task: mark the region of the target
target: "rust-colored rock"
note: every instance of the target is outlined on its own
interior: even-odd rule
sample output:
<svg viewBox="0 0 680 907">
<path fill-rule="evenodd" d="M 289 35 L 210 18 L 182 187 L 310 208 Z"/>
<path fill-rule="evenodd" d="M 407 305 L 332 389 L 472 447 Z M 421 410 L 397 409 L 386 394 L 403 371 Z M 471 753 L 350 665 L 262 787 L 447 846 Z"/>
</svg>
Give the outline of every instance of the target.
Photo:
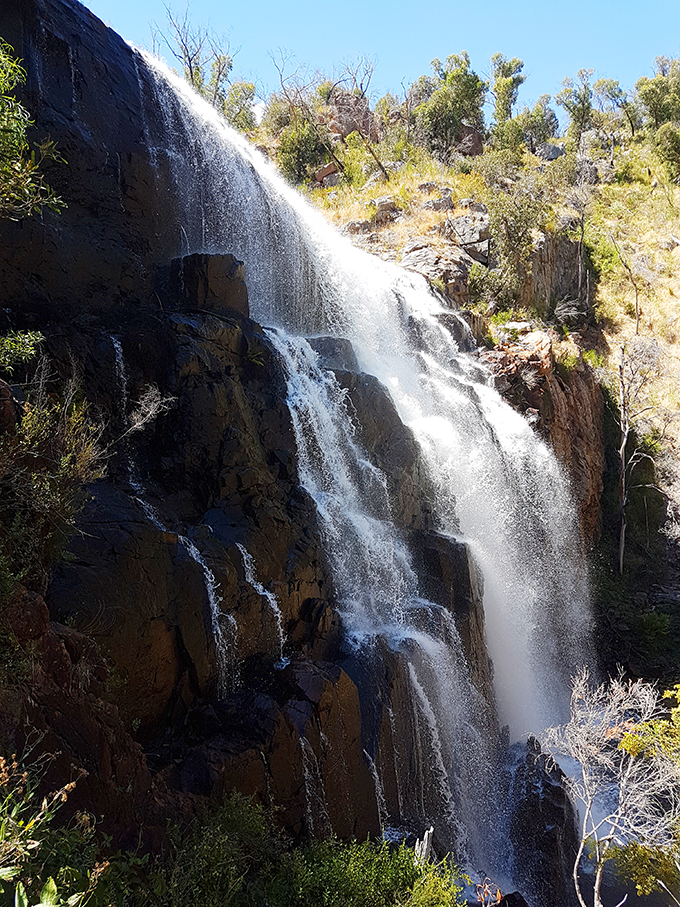
<svg viewBox="0 0 680 907">
<path fill-rule="evenodd" d="M 0 725 L 5 736 L 4 745 L 20 755 L 30 745 L 32 762 L 47 756 L 47 768 L 42 783 L 44 791 L 59 789 L 68 781 L 79 778 L 64 808 L 66 815 L 82 808 L 102 818 L 100 829 L 114 835 L 119 843 L 133 844 L 138 826 L 158 824 L 160 837 L 165 820 L 155 808 L 151 796 L 151 780 L 142 750 L 127 733 L 115 707 L 105 699 L 107 670 L 102 659 L 91 640 L 71 629 L 50 622 L 47 607 L 40 596 L 21 588 L 3 608 L 2 622 L 13 634 L 26 655 L 29 672 L 0 687 Z"/>
<path fill-rule="evenodd" d="M 604 457 L 602 392 L 591 369 L 575 347 L 569 367 L 557 364 L 553 352 L 553 342 L 558 335 L 538 331 L 527 334 L 516 342 L 508 342 L 482 354 L 493 370 L 497 388 L 516 409 L 525 414 L 551 445 L 571 480 L 574 497 L 578 510 L 583 538 L 587 546 L 592 546 L 599 537 L 601 525 L 600 502 L 603 484 Z"/>
</svg>

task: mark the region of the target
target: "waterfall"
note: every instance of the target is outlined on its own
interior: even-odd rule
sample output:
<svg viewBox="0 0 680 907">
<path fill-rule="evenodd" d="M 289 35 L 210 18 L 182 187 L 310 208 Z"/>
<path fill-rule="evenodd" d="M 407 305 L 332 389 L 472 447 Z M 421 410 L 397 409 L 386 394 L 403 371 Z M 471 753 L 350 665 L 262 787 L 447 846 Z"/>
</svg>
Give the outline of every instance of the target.
<svg viewBox="0 0 680 907">
<path fill-rule="evenodd" d="M 278 660 L 275 667 L 281 669 L 289 663 L 289 659 L 284 657 L 285 636 L 283 626 L 283 617 L 276 596 L 271 592 L 265 589 L 256 578 L 253 558 L 243 544 L 237 543 L 237 547 L 240 551 L 244 567 L 246 580 L 258 594 L 265 599 L 273 616 L 276 628 L 278 647 Z"/>
<path fill-rule="evenodd" d="M 589 593 L 568 484 L 554 457 L 526 422 L 493 391 L 487 369 L 460 347 L 446 326 L 453 314 L 421 279 L 357 250 L 279 178 L 250 144 L 227 126 L 211 108 L 153 58 L 145 55 L 139 66 L 143 95 L 154 94 L 163 126 L 156 135 L 150 125 L 151 159 L 166 159 L 175 177 L 182 220 L 176 251 L 232 253 L 245 261 L 252 316 L 266 326 L 286 372 L 288 403 L 295 430 L 300 481 L 315 502 L 348 643 L 355 653 L 375 651 L 380 639 L 407 665 L 421 770 L 428 773 L 419 794 L 423 811 L 445 825 L 460 849 L 481 860 L 483 841 L 499 812 L 494 805 L 495 746 L 481 698 L 471 682 L 456 628 L 449 614 L 423 598 L 406 543 L 391 518 L 386 480 L 361 448 L 345 393 L 303 338 L 323 333 L 351 340 L 360 367 L 387 387 L 403 423 L 411 428 L 419 443 L 433 496 L 433 517 L 438 533 L 467 543 L 483 576 L 487 647 L 493 660 L 498 713 L 513 739 L 560 721 L 568 705 L 568 681 L 575 667 L 591 660 Z M 503 850 L 500 832 L 491 849 Z"/>
</svg>

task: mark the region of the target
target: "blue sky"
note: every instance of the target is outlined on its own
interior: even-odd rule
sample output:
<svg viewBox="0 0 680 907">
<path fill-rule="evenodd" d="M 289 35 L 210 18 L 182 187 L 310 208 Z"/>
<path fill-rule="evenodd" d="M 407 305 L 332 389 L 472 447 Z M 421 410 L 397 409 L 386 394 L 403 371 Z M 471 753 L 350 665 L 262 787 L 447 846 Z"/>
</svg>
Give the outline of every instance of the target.
<svg viewBox="0 0 680 907">
<path fill-rule="evenodd" d="M 430 60 L 467 49 L 475 71 L 487 77 L 492 54 L 498 51 L 524 60 L 527 79 L 520 95 L 520 104 L 531 103 L 543 93 L 556 94 L 565 76 L 573 76 L 583 67 L 596 69 L 594 77 L 617 78 L 624 87 L 632 87 L 639 76 L 652 73 L 656 55 L 680 57 L 680 0 L 655 0 L 646 4 L 628 1 L 577 0 L 535 3 L 524 0 L 487 0 L 483 3 L 457 0 L 421 0 L 405 3 L 383 0 L 345 0 L 333 4 L 307 0 L 239 2 L 227 4 L 220 0 L 190 0 L 189 19 L 197 25 L 209 25 L 216 34 L 226 36 L 235 55 L 234 76 L 255 80 L 263 96 L 277 86 L 277 75 L 269 56 L 280 47 L 293 54 L 299 62 L 328 71 L 336 64 L 363 53 L 373 56 L 376 66 L 372 87 L 376 98 L 387 91 L 397 93 L 421 74 L 431 72 Z M 151 48 L 151 24 L 166 25 L 164 0 L 84 0 L 86 6 L 127 40 Z M 187 7 L 185 0 L 172 0 L 170 7 L 181 16 Z"/>
</svg>

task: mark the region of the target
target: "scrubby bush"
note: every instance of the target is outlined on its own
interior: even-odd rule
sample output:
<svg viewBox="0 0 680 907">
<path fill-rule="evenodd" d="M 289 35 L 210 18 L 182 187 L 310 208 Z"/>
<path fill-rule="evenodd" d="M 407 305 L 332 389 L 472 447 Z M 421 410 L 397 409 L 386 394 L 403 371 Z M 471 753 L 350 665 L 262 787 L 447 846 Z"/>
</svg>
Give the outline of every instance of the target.
<svg viewBox="0 0 680 907">
<path fill-rule="evenodd" d="M 670 123 L 666 123 L 661 126 L 657 132 L 655 141 L 657 154 L 667 167 L 670 177 L 676 181 L 680 181 L 680 129 L 675 127 Z"/>
<path fill-rule="evenodd" d="M 321 138 L 319 128 L 306 120 L 302 120 L 296 125 L 290 124 L 283 129 L 280 134 L 277 161 L 282 172 L 291 182 L 300 183 L 306 180 L 311 176 L 313 171 L 324 163 L 327 149 Z"/>
<path fill-rule="evenodd" d="M 17 581 L 36 591 L 44 591 L 50 568 L 61 556 L 84 498 L 85 485 L 102 475 L 104 465 L 100 439 L 101 429 L 89 416 L 87 404 L 80 398 L 77 383 L 70 382 L 62 396 L 49 393 L 45 365 L 39 369 L 34 388 L 25 404 L 18 425 L 0 435 L 0 587 L 8 592 Z"/>
<path fill-rule="evenodd" d="M 461 873 L 445 864 L 416 863 L 413 849 L 403 846 L 396 848 L 385 843 L 359 842 L 344 843 L 333 839 L 293 848 L 281 833 L 275 831 L 263 809 L 236 793 L 223 805 L 204 809 L 186 835 L 175 835 L 175 853 L 170 865 L 161 874 L 162 884 L 158 887 L 160 902 L 168 907 L 183 907 L 194 903 L 209 907 L 259 907 L 265 903 L 273 907 L 441 907 L 453 907 L 459 903 Z"/>
<path fill-rule="evenodd" d="M 44 207 L 59 210 L 65 204 L 46 183 L 40 167 L 47 159 L 60 160 L 52 143 L 44 142 L 31 151 L 27 138 L 27 130 L 32 125 L 28 112 L 13 96 L 14 89 L 25 81 L 25 73 L 19 62 L 14 58 L 12 48 L 0 39 L 0 218 L 19 219 L 38 212 Z"/>
</svg>

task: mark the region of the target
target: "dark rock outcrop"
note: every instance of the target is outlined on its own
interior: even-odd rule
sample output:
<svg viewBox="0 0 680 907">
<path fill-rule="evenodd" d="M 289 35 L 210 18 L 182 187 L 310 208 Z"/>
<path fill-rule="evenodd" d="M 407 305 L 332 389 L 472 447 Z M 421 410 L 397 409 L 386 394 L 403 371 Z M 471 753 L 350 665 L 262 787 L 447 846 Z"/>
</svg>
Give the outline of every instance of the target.
<svg viewBox="0 0 680 907">
<path fill-rule="evenodd" d="M 81 809 L 103 816 L 101 828 L 123 844 L 134 845 L 137 829 L 144 825 L 147 837 L 161 837 L 165 819 L 153 795 L 152 782 L 141 747 L 128 734 L 117 709 L 107 694 L 107 667 L 92 639 L 66 626 L 52 622 L 45 601 L 38 595 L 21 588 L 5 604 L 2 611 L 3 630 L 12 633 L 18 647 L 24 653 L 26 676 L 22 678 L 20 670 L 0 691 L 0 724 L 3 734 L 3 745 L 20 754 L 30 747 L 33 761 L 44 759 L 46 769 L 41 783 L 45 792 L 58 789 L 68 782 L 76 779 L 75 789 L 69 794 L 66 812 L 71 814 Z"/>
<path fill-rule="evenodd" d="M 59 379 L 79 371 L 85 396 L 109 423 L 109 476 L 91 488 L 66 560 L 55 573 L 46 596 L 51 615 L 69 625 L 46 630 L 45 604 L 26 601 L 12 623 L 16 636 L 41 646 L 44 679 L 30 695 L 3 701 L 3 724 L 15 728 L 25 719 L 45 732 L 45 747 L 63 747 L 65 762 L 55 767 L 68 780 L 71 761 L 91 771 L 82 793 L 93 813 L 108 811 L 113 828 L 135 830 L 151 793 L 175 813 L 236 788 L 279 807 L 283 823 L 292 830 L 360 837 L 378 831 L 378 807 L 370 759 L 384 779 L 386 809 L 403 822 L 438 813 L 442 790 L 426 753 L 420 752 L 407 655 L 378 640 L 370 657 L 347 651 L 314 507 L 298 481 L 294 439 L 281 368 L 264 329 L 249 319 L 243 272 L 232 256 L 187 255 L 166 158 L 150 154 L 145 134 L 159 114 L 144 103 L 146 86 L 131 48 L 74 0 L 0 0 L 4 37 L 12 43 L 29 72 L 23 98 L 41 135 L 52 134 L 69 164 L 52 168 L 47 177 L 69 204 L 64 213 L 0 226 L 0 301 L 18 324 L 40 327 Z M 489 695 L 491 671 L 485 651 L 479 585 L 468 549 L 433 533 L 417 445 L 376 378 L 358 372 L 350 349 L 320 344 L 357 413 L 357 435 L 373 465 L 385 473 L 395 521 L 404 531 L 437 608 L 422 608 L 422 622 L 456 619 L 476 685 Z M 464 299 L 471 258 L 456 246 L 444 255 L 421 244 L 410 247 L 411 267 L 441 284 L 450 300 Z M 142 432 L 130 433 L 133 408 L 150 384 L 158 387 L 170 407 Z M 283 654 L 271 597 L 275 596 L 284 636 Z M 493 728 L 493 704 L 480 699 Z M 102 658 L 112 667 L 108 688 Z M 386 220 L 398 214 L 384 203 Z M 150 774 L 138 743 L 149 754 Z"/>
<path fill-rule="evenodd" d="M 515 853 L 514 878 L 531 901 L 548 903 L 557 907 L 572 907 L 576 902 L 571 876 L 578 845 L 575 812 L 563 785 L 564 774 L 549 755 L 543 753 L 535 738 L 529 738 L 524 753 L 522 744 L 516 744 L 517 760 L 511 771 L 512 775 L 510 799 L 515 804 L 511 825 L 511 837 Z"/>
<path fill-rule="evenodd" d="M 572 299 L 576 298 L 579 288 L 578 284 L 579 266 L 578 260 L 579 252 L 578 244 L 561 233 L 541 233 L 535 242 L 530 259 L 530 268 L 523 281 L 518 300 L 519 305 L 529 308 L 533 306 L 542 314 L 547 314 L 555 300 Z"/>
<path fill-rule="evenodd" d="M 591 369 L 574 346 L 567 365 L 556 361 L 552 346 L 558 335 L 538 331 L 527 334 L 516 341 L 506 341 L 493 350 L 484 352 L 483 357 L 490 366 L 494 375 L 497 389 L 514 407 L 527 416 L 550 444 L 569 476 L 578 510 L 583 538 L 589 547 L 599 539 L 601 524 L 600 504 L 603 485 L 604 456 L 602 391 Z"/>
<path fill-rule="evenodd" d="M 50 135 L 67 164 L 54 163 L 46 168 L 47 181 L 69 205 L 59 215 L 48 211 L 20 222 L 0 221 L 0 307 L 22 300 L 24 322 L 35 316 L 52 319 L 93 311 L 100 312 L 122 302 L 153 298 L 158 269 L 180 254 L 182 239 L 167 161 L 151 161 L 145 137 L 145 124 L 160 111 L 143 110 L 144 94 L 132 48 L 81 4 L 72 0 L 0 0 L 0 20 L 4 37 L 22 61 L 28 76 L 19 96 L 36 124 L 31 136 L 40 139 Z"/>
</svg>

